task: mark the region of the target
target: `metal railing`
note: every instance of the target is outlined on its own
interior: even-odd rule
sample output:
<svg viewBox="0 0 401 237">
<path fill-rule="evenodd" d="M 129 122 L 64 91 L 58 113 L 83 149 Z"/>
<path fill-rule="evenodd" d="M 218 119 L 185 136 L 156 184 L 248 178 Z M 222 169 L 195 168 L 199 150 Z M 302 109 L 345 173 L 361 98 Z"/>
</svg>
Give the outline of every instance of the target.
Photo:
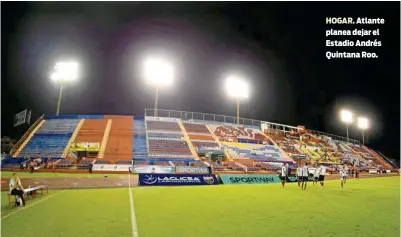
<svg viewBox="0 0 401 237">
<path fill-rule="evenodd" d="M 345 137 L 340 136 L 323 132 L 307 129 L 309 131 L 313 134 L 315 135 L 322 136 L 326 136 L 330 137 L 335 140 L 347 142 L 347 138 Z M 350 143 L 357 144 L 361 144 L 361 142 L 355 139 L 351 139 L 350 137 L 349 141 Z"/>
<path fill-rule="evenodd" d="M 195 112 L 170 110 L 158 109 L 157 111 L 158 117 L 175 118 L 185 120 L 192 120 L 205 121 L 219 123 L 227 123 L 235 125 L 237 124 L 237 118 L 233 116 L 229 116 L 214 114 Z M 244 118 L 239 118 L 239 124 L 242 125 L 252 126 L 260 128 L 262 121 Z M 145 109 L 145 117 L 148 116 L 153 117 L 155 113 L 154 114 L 155 109 Z"/>
<path fill-rule="evenodd" d="M 237 118 L 232 116 L 219 115 L 206 113 L 185 111 L 168 110 L 162 109 L 157 110 L 158 117 L 175 118 L 185 120 L 192 120 L 205 121 L 219 123 L 227 123 L 231 124 L 235 126 L 237 123 Z M 286 125 L 265 121 L 256 120 L 244 118 L 239 118 L 240 125 L 245 125 L 257 127 L 262 130 L 262 124 L 268 124 L 272 127 L 277 127 L 275 128 L 283 127 L 291 129 L 299 129 L 294 126 Z M 325 136 L 331 137 L 332 139 L 346 142 L 348 138 L 340 136 L 323 132 L 307 129 L 309 131 L 314 135 Z M 145 117 L 148 116 L 153 117 L 155 113 L 154 114 L 155 109 L 150 109 L 146 108 L 145 111 Z M 349 139 L 349 142 L 356 144 L 361 144 L 360 141 L 353 139 Z"/>
</svg>

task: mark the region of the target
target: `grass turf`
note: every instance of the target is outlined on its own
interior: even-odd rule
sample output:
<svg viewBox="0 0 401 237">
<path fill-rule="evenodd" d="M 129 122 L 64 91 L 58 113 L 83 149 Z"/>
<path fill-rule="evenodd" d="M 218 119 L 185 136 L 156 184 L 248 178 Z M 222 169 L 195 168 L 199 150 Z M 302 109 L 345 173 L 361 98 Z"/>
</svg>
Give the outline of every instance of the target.
<svg viewBox="0 0 401 237">
<path fill-rule="evenodd" d="M 127 174 L 102 174 L 95 173 L 91 174 L 87 173 L 57 173 L 47 172 L 37 173 L 35 172 L 31 174 L 32 173 L 26 172 L 17 172 L 18 176 L 21 178 L 61 178 L 76 177 L 95 178 L 104 177 L 104 175 L 106 175 L 109 177 L 126 177 Z M 4 171 L 2 172 L 1 173 L 1 178 L 11 178 L 14 172 Z"/>
<path fill-rule="evenodd" d="M 137 187 L 132 189 L 139 234 L 140 237 L 184 237 L 265 236 L 315 236 L 319 237 L 330 236 L 384 236 L 388 237 L 399 236 L 400 230 L 400 181 L 399 177 L 371 179 L 349 180 L 342 190 L 338 181 L 327 181 L 325 190 L 321 191 L 320 187 L 309 184 L 307 191 L 301 191 L 295 183 L 288 184 L 286 188 L 281 188 L 281 184 L 255 185 L 230 185 L 191 187 Z M 96 236 L 132 236 L 129 195 L 126 187 L 121 189 L 71 190 L 51 192 L 46 200 L 39 198 L 29 202 L 25 209 L 8 207 L 4 201 L 5 193 L 2 194 L 2 212 L 6 211 L 2 218 L 2 236 L 69 236 L 85 237 Z"/>
</svg>

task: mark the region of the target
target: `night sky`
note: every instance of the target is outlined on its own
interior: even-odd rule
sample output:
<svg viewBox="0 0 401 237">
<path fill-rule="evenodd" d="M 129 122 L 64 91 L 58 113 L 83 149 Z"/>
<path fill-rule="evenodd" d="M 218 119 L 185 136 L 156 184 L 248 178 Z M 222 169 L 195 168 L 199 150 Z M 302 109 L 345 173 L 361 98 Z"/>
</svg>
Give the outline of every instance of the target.
<svg viewBox="0 0 401 237">
<path fill-rule="evenodd" d="M 75 2 L 71 3 L 49 2 L 12 3 L 2 1 L 2 38 L 1 83 L 2 135 L 19 138 L 22 128 L 13 128 L 13 115 L 25 109 L 32 109 L 34 115 L 55 114 L 59 88 L 47 78 L 57 60 L 74 59 L 80 63 L 82 69 L 80 82 L 65 87 L 60 114 L 121 114 L 144 115 L 144 109 L 154 107 L 154 91 L 141 80 L 141 61 L 148 55 L 161 55 L 169 57 L 176 68 L 177 73 L 174 87 L 160 91 L 159 108 L 212 113 L 236 116 L 236 103 L 228 98 L 223 87 L 223 76 L 230 72 L 238 73 L 247 78 L 251 85 L 251 97 L 241 104 L 241 117 L 276 122 L 291 125 L 303 125 L 307 128 L 345 136 L 345 126 L 338 121 L 338 110 L 344 106 L 371 119 L 372 127 L 367 133 L 368 145 L 395 159 L 399 159 L 400 129 L 400 13 L 399 2 L 351 2 L 320 3 L 316 2 L 300 3 L 257 2 L 251 3 L 203 2 L 158 2 Z M 379 59 L 326 59 L 324 52 L 337 49 L 325 47 L 325 31 L 331 29 L 380 29 L 380 36 L 375 37 L 382 42 L 382 47 L 370 47 L 365 50 L 378 53 Z M 382 25 L 325 25 L 325 16 L 385 18 L 386 23 Z M 352 138 L 361 139 L 360 131 L 353 126 L 350 131 Z M 345 40 L 351 37 L 333 37 L 329 39 Z M 344 48 L 348 51 L 361 51 L 361 48 Z M 375 39 L 365 37 L 360 40 Z"/>
</svg>

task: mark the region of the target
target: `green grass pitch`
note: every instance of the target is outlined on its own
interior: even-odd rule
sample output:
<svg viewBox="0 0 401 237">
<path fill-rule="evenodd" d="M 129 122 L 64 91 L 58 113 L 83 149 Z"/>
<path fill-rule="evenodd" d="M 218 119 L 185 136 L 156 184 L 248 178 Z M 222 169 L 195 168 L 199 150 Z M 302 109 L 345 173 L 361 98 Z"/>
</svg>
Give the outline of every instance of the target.
<svg viewBox="0 0 401 237">
<path fill-rule="evenodd" d="M 369 179 L 349 180 L 342 190 L 339 180 L 326 182 L 325 191 L 309 182 L 307 191 L 301 191 L 294 182 L 282 188 L 280 184 L 256 185 L 230 185 L 191 187 L 136 187 L 131 189 L 133 196 L 139 237 L 241 237 L 245 236 L 278 237 L 292 236 L 299 237 L 334 237 L 381 236 L 392 237 L 400 236 L 400 177 L 395 177 Z M 93 237 L 133 236 L 132 232 L 129 191 L 128 187 L 115 189 L 99 189 L 50 191 L 48 196 L 28 201 L 25 208 L 17 208 L 7 205 L 7 194 L 2 192 L 2 237 L 16 236 L 65 237 Z"/>
</svg>

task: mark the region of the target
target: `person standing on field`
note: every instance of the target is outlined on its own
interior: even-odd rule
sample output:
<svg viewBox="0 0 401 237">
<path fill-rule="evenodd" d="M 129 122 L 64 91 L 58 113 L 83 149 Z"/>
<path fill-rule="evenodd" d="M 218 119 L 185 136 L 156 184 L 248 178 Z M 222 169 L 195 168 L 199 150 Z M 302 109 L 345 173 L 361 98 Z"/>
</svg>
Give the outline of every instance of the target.
<svg viewBox="0 0 401 237">
<path fill-rule="evenodd" d="M 322 187 L 322 190 L 324 190 L 324 183 L 326 172 L 326 167 L 323 165 L 321 165 L 319 171 L 320 171 L 319 176 L 319 180 Z"/>
<path fill-rule="evenodd" d="M 302 168 L 302 190 L 306 190 L 308 179 L 309 174 L 309 170 L 307 164 L 308 163 L 305 163 Z"/>
<path fill-rule="evenodd" d="M 282 185 L 283 189 L 285 187 L 287 172 L 287 168 L 283 162 L 281 169 L 281 170 L 280 176 Z"/>
</svg>

